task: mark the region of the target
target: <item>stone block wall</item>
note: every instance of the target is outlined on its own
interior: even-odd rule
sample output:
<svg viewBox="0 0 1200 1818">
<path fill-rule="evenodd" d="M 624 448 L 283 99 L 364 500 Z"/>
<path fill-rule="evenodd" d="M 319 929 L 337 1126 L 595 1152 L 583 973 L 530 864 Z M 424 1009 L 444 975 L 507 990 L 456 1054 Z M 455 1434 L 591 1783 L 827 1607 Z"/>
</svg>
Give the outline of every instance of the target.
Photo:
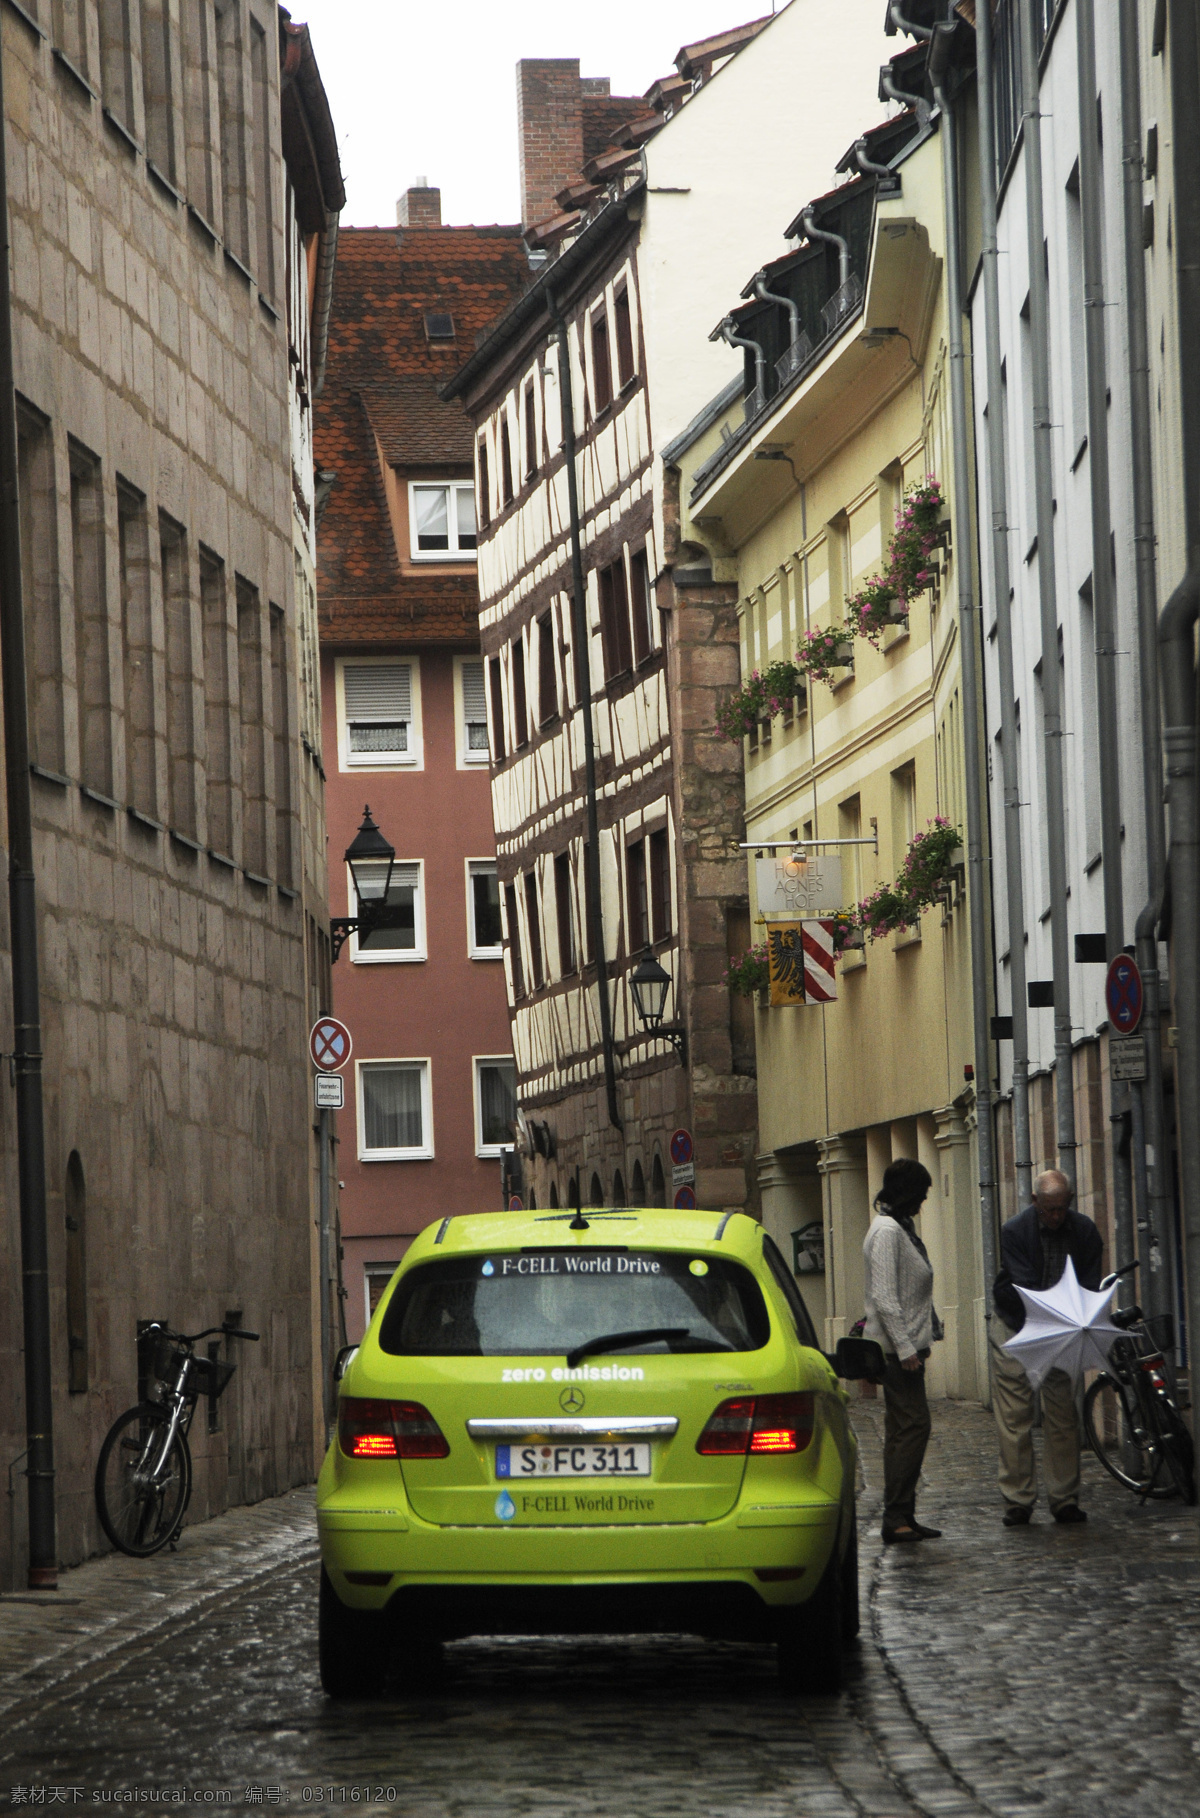
<svg viewBox="0 0 1200 1818">
<path fill-rule="evenodd" d="M 225 128 L 245 153 L 224 198 L 197 189 L 220 168 L 213 143 L 197 149 L 182 115 L 147 120 L 136 80 L 119 108 L 101 87 L 100 14 L 83 5 L 84 38 L 69 57 L 53 35 L 67 11 L 27 0 L 26 13 L 3 10 L 16 369 L 23 437 L 23 535 L 36 767 L 33 782 L 43 995 L 47 1180 L 60 1559 L 73 1563 L 101 1544 L 91 1500 L 92 1471 L 105 1427 L 138 1393 L 137 1324 L 157 1317 L 190 1332 L 236 1314 L 263 1339 L 228 1350 L 240 1369 L 210 1422 L 202 1403 L 191 1431 L 197 1471 L 191 1518 L 307 1480 L 314 1468 L 305 923 L 297 890 L 303 861 L 286 338 L 278 306 L 283 265 L 278 107 L 277 9 L 239 0 L 225 25 L 239 34 L 243 80 Z M 24 1544 L 21 1280 L 12 1094 L 0 1088 L 0 1460 L 18 1491 L 0 1514 L 0 1583 L 21 1582 Z M 0 913 L 0 1045 L 11 1049 L 7 916 Z M 83 1265 L 85 1292 L 68 1294 L 68 1257 Z M 254 193 L 265 156 L 272 186 Z"/>
</svg>

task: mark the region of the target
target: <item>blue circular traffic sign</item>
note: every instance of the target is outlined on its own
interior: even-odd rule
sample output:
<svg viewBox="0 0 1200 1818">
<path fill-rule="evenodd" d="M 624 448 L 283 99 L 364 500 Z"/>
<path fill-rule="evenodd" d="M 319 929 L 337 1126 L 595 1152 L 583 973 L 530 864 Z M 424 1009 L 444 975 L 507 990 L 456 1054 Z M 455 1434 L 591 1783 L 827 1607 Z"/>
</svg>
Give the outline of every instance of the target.
<svg viewBox="0 0 1200 1818">
<path fill-rule="evenodd" d="M 694 1187 L 685 1185 L 678 1188 L 674 1194 L 674 1209 L 681 1209 L 694 1210 L 698 1206 Z"/>
<path fill-rule="evenodd" d="M 1115 956 L 1109 965 L 1106 980 L 1105 994 L 1110 1024 L 1115 1033 L 1122 1036 L 1129 1035 L 1136 1031 L 1141 1018 L 1144 1004 L 1144 990 L 1140 971 L 1133 957 L 1123 953 Z"/>
<path fill-rule="evenodd" d="M 670 1140 L 670 1153 L 673 1164 L 677 1166 L 684 1166 L 693 1159 L 693 1142 L 690 1132 L 682 1128 L 675 1130 Z"/>
</svg>

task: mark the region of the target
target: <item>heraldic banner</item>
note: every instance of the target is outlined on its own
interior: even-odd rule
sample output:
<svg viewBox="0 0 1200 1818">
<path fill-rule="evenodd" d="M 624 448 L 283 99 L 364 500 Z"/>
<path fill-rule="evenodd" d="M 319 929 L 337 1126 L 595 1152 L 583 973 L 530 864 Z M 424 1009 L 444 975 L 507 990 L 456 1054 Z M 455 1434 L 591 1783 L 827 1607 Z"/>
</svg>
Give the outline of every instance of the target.
<svg viewBox="0 0 1200 1818">
<path fill-rule="evenodd" d="M 798 920 L 769 923 L 767 936 L 770 1003 L 771 1007 L 786 1007 L 805 1004 L 804 973 L 803 923 Z"/>
</svg>

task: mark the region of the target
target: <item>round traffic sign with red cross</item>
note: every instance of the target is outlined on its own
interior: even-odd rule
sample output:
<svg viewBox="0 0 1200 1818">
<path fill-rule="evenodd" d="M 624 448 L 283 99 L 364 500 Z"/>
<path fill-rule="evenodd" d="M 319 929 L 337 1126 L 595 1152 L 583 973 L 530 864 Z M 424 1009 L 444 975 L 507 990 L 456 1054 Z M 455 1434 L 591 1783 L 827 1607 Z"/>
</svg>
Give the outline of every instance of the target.
<svg viewBox="0 0 1200 1818">
<path fill-rule="evenodd" d="M 1143 1011 L 1144 997 L 1143 984 L 1139 968 L 1132 956 L 1122 953 L 1116 955 L 1110 963 L 1107 972 L 1105 993 L 1110 1022 L 1114 1033 L 1120 1036 L 1132 1034 L 1137 1028 Z"/>
<path fill-rule="evenodd" d="M 337 1071 L 347 1064 L 352 1052 L 352 1038 L 347 1026 L 332 1016 L 321 1017 L 314 1025 L 310 1033 L 310 1055 L 314 1065 L 319 1071 Z"/>
<path fill-rule="evenodd" d="M 674 1165 L 679 1166 L 685 1165 L 693 1159 L 693 1142 L 690 1132 L 682 1128 L 675 1130 L 671 1138 L 669 1147 L 672 1161 Z"/>
</svg>

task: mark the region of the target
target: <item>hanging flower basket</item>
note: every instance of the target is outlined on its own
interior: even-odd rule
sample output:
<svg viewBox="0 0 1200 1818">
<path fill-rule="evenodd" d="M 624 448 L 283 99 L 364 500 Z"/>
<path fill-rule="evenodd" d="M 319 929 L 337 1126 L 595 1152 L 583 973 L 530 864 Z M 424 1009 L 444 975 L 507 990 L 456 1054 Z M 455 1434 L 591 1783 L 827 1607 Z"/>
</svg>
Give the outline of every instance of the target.
<svg viewBox="0 0 1200 1818">
<path fill-rule="evenodd" d="M 883 885 L 858 905 L 856 920 L 871 941 L 918 926 L 922 911 L 937 904 L 949 905 L 955 873 L 962 860 L 961 831 L 939 815 L 911 841 L 896 881 Z"/>
<path fill-rule="evenodd" d="M 811 630 L 806 634 L 796 654 L 796 662 L 800 669 L 817 680 L 831 681 L 839 669 L 854 668 L 853 642 L 844 625 Z"/>
<path fill-rule="evenodd" d="M 900 884 L 915 901 L 923 905 L 938 900 L 941 890 L 952 882 L 956 853 L 961 853 L 961 831 L 939 815 L 928 824 L 925 831 L 917 834 L 910 843 L 901 871 Z"/>
<path fill-rule="evenodd" d="M 769 979 L 767 944 L 763 942 L 747 951 L 740 959 L 731 963 L 724 977 L 723 983 L 734 993 L 750 999 L 768 987 Z"/>
<path fill-rule="evenodd" d="M 846 624 L 877 647 L 884 631 L 898 620 L 906 620 L 908 613 L 907 602 L 900 599 L 890 579 L 885 576 L 874 576 L 855 594 L 846 601 L 845 610 Z"/>
<path fill-rule="evenodd" d="M 890 550 L 888 578 L 898 598 L 906 602 L 922 593 L 933 583 L 937 572 L 932 560 L 933 552 L 943 539 L 941 516 L 945 503 L 939 481 L 930 475 L 923 484 L 913 488 L 906 496 L 897 520 Z"/>
<path fill-rule="evenodd" d="M 749 735 L 761 722 L 782 713 L 803 689 L 803 675 L 798 665 L 786 658 L 769 665 L 765 671 L 753 671 L 744 685 L 719 708 L 716 717 L 717 728 L 725 737 L 736 740 Z"/>
</svg>

